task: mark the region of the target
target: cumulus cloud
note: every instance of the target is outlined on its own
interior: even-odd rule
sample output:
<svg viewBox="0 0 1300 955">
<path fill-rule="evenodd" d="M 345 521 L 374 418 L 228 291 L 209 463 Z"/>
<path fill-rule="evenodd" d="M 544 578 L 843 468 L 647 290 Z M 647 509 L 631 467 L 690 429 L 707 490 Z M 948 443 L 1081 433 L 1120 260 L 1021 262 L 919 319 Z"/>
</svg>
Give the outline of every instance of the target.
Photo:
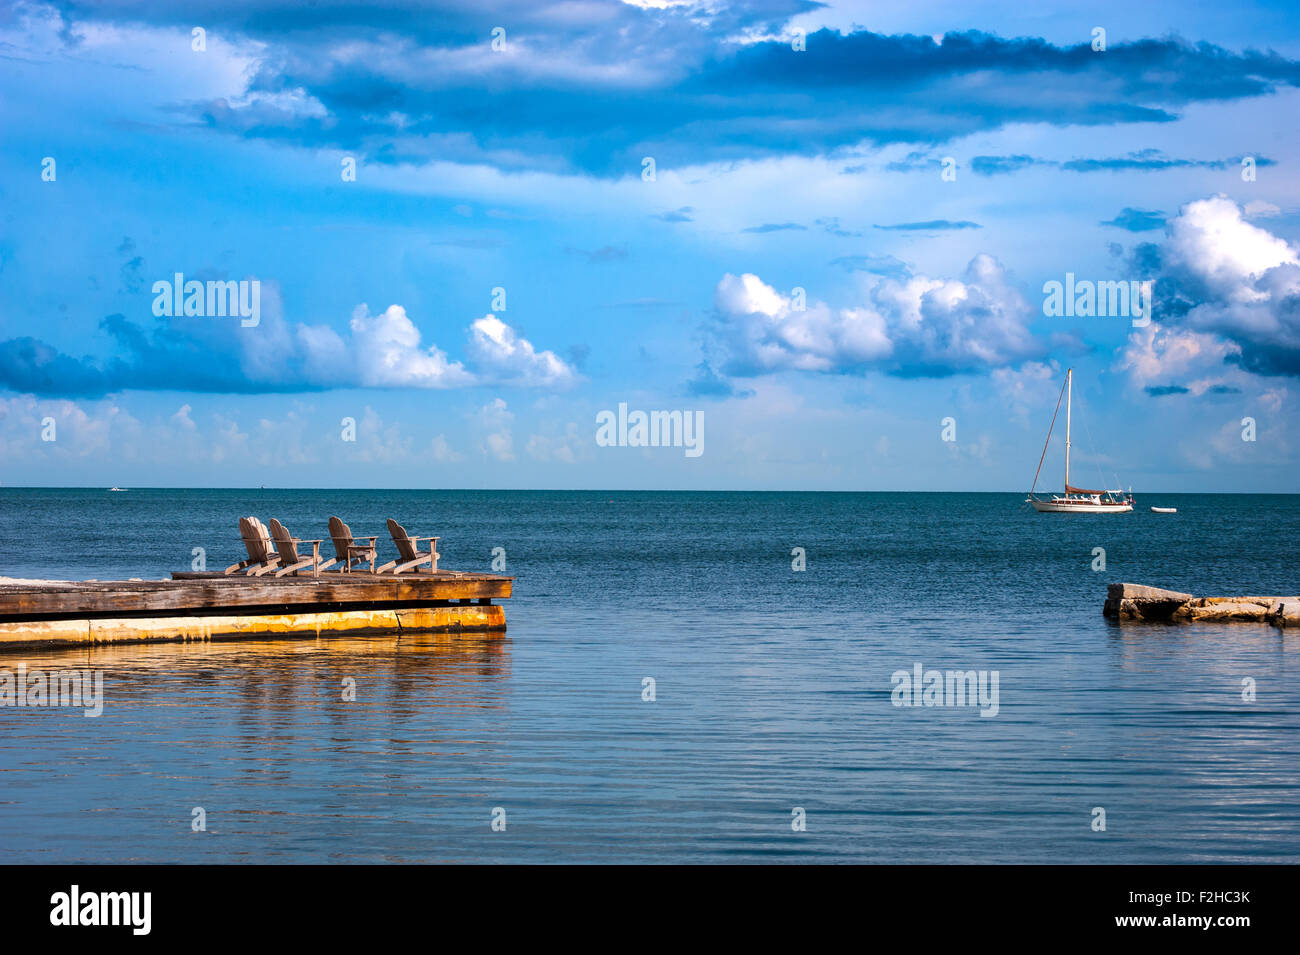
<svg viewBox="0 0 1300 955">
<path fill-rule="evenodd" d="M 561 434 L 555 427 L 533 434 L 528 440 L 526 448 L 528 454 L 537 461 L 544 462 L 554 461 L 569 464 L 575 463 L 586 446 L 575 422 L 567 422 Z"/>
<path fill-rule="evenodd" d="M 107 317 L 99 325 L 115 347 L 113 356 L 103 359 L 68 355 L 31 336 L 0 341 L 0 386 L 24 393 L 87 397 L 126 390 L 176 390 L 213 393 L 281 393 L 353 388 L 446 389 L 493 383 L 560 390 L 579 381 L 577 370 L 550 350 L 540 350 L 503 321 L 489 314 L 469 326 L 467 349 L 477 367 L 470 369 L 433 343 L 425 343 L 420 329 L 400 304 L 375 314 L 363 303 L 355 308 L 345 334 L 328 325 L 288 324 L 281 318 L 277 295 L 269 294 L 260 325 L 246 329 L 222 319 L 175 317 L 158 319 L 152 327 L 137 325 L 119 314 Z"/>
<path fill-rule="evenodd" d="M 1029 361 L 1017 368 L 1004 367 L 993 370 L 990 377 L 1000 399 L 1013 417 L 1023 422 L 1028 421 L 1031 415 L 1041 415 L 1043 409 L 1052 405 L 1056 400 L 1061 388 L 1063 376 L 1058 362 L 1045 362 Z"/>
<path fill-rule="evenodd" d="M 788 369 L 826 372 L 884 357 L 893 351 L 882 316 L 863 309 L 834 310 L 820 302 L 802 307 L 763 282 L 757 275 L 748 273 L 738 276 L 727 273 L 715 288 L 714 305 L 719 320 L 714 329 L 729 356 L 723 370 L 730 374 L 749 375 Z"/>
<path fill-rule="evenodd" d="M 469 351 L 481 368 L 481 376 L 502 383 L 557 389 L 570 387 L 579 379 L 575 369 L 551 351 L 537 351 L 532 344 L 495 315 L 488 314 L 472 322 L 470 329 Z"/>
<path fill-rule="evenodd" d="M 1186 329 L 1165 327 L 1154 322 L 1146 327 L 1133 330 L 1119 357 L 1118 368 L 1127 372 L 1131 383 L 1154 394 L 1151 389 L 1166 389 L 1176 381 L 1191 393 L 1199 395 L 1225 381 L 1225 360 L 1241 352 L 1237 346 L 1215 335 Z"/>
<path fill-rule="evenodd" d="M 397 387 L 442 388 L 471 384 L 475 378 L 459 362 L 449 361 L 445 353 L 435 346 L 422 347 L 420 332 L 400 305 L 392 305 L 378 315 L 371 315 L 365 304 L 357 307 L 350 322 L 356 380 L 365 387 Z"/>
<path fill-rule="evenodd" d="M 1225 301 L 1259 302 L 1267 295 L 1264 291 L 1253 287 L 1257 280 L 1276 267 L 1297 264 L 1296 254 L 1286 241 L 1246 221 L 1239 206 L 1225 196 L 1221 195 L 1187 204 L 1171 223 L 1163 251 L 1166 268 L 1175 274 L 1199 283 L 1209 295 Z"/>
<path fill-rule="evenodd" d="M 275 468 L 303 462 L 296 441 L 281 427 L 266 420 L 259 421 L 254 439 L 234 421 L 215 413 L 202 426 L 193 419 L 194 408 L 185 402 L 174 413 L 144 419 L 131 414 L 116 397 L 87 402 L 45 398 L 27 394 L 0 398 L 0 461 L 17 469 L 20 477 L 51 467 L 77 480 L 114 480 L 111 474 L 130 465 L 143 465 L 158 474 L 178 462 L 218 465 L 230 461 L 258 460 L 252 453 L 253 443 L 270 433 L 275 439 L 263 456 Z M 42 440 L 46 420 L 53 419 L 53 441 Z M 302 420 L 297 410 L 290 409 L 283 421 Z M 104 461 L 112 462 L 106 471 Z"/>
<path fill-rule="evenodd" d="M 356 416 L 355 441 L 339 441 L 338 418 L 297 400 L 278 401 L 268 407 L 253 401 L 242 410 L 227 408 L 221 399 L 199 399 L 199 410 L 188 402 L 146 414 L 129 412 L 117 397 L 77 401 L 28 395 L 0 396 L 0 459 L 6 484 L 27 481 L 54 473 L 69 483 L 127 483 L 124 474 L 166 479 L 179 473 L 212 475 L 228 467 L 252 468 L 264 481 L 271 475 L 291 481 L 308 469 L 325 469 L 334 474 L 361 465 L 445 464 L 463 460 L 441 433 L 426 444 L 407 432 L 411 422 L 387 420 L 367 404 Z M 52 420 L 53 432 L 47 431 L 46 421 Z M 42 440 L 49 432 L 55 440 Z"/>
<path fill-rule="evenodd" d="M 431 450 L 434 460 L 443 463 L 453 463 L 462 460 L 463 456 L 452 447 L 445 435 L 440 433 L 431 440 Z"/>
<path fill-rule="evenodd" d="M 400 426 L 395 423 L 386 424 L 381 416 L 372 407 L 366 406 L 358 423 L 355 442 L 349 442 L 348 454 L 353 460 L 386 464 L 394 464 L 408 459 L 412 453 L 413 441 L 402 434 Z"/>
<path fill-rule="evenodd" d="M 1140 277 L 1155 278 L 1155 315 L 1163 329 L 1134 330 L 1122 364 L 1146 380 L 1153 378 L 1152 368 L 1165 366 L 1171 373 L 1195 357 L 1203 361 L 1206 356 L 1233 363 L 1254 374 L 1300 376 L 1300 258 L 1289 242 L 1248 221 L 1241 206 L 1222 195 L 1188 203 L 1167 225 L 1163 243 L 1140 246 L 1134 253 L 1134 270 L 1146 272 Z"/>
<path fill-rule="evenodd" d="M 105 454 L 113 445 L 112 436 L 114 432 L 139 436 L 141 424 L 112 399 L 87 408 L 66 400 L 39 400 L 29 394 L 8 398 L 0 397 L 0 459 L 17 462 L 36 454 L 63 463 L 79 458 Z M 43 439 L 48 434 L 51 440 Z"/>
<path fill-rule="evenodd" d="M 783 370 L 848 373 L 875 366 L 899 375 L 938 377 L 965 372 L 986 371 L 1037 356 L 1042 350 L 1027 328 L 1032 312 L 1022 295 L 1010 284 L 1001 265 L 989 255 L 975 256 L 961 279 L 940 279 L 919 275 L 880 279 L 866 294 L 864 303 L 835 308 L 821 302 L 802 303 L 773 289 L 754 274 L 725 275 L 714 290 L 714 319 L 709 330 L 726 359 L 721 369 L 729 375 L 748 376 Z"/>
<path fill-rule="evenodd" d="M 507 403 L 498 397 L 471 414 L 469 420 L 471 427 L 479 434 L 479 449 L 482 454 L 501 462 L 512 462 L 516 459 L 513 447 L 513 428 L 514 414 L 508 410 Z"/>
</svg>

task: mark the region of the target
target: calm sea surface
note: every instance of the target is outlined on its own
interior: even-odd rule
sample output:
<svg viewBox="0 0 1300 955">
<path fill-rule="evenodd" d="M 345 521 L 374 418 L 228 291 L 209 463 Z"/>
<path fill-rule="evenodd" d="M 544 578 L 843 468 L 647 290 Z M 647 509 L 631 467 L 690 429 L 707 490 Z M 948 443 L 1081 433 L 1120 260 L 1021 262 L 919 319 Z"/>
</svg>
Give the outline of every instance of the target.
<svg viewBox="0 0 1300 955">
<path fill-rule="evenodd" d="M 99 719 L 68 709 L 0 708 L 0 848 L 6 862 L 596 862 L 1300 862 L 1300 636 L 1263 625 L 1112 625 L 1100 615 L 1107 581 L 1129 580 L 1208 594 L 1300 592 L 1300 496 L 1145 495 L 1132 515 L 1036 515 L 1011 494 L 298 491 L 0 489 L 0 576 L 152 579 L 189 566 L 196 546 L 217 569 L 241 557 L 237 516 L 279 517 L 297 537 L 326 537 L 327 516 L 338 513 L 360 534 L 381 534 L 390 515 L 416 534 L 440 534 L 443 568 L 489 571 L 493 548 L 504 547 L 516 595 L 505 603 L 509 632 L 499 637 L 437 635 L 130 647 L 0 656 L 0 668 L 101 668 L 106 701 Z M 999 671 L 999 713 L 988 719 L 975 707 L 894 707 L 891 675 L 919 663 L 928 668 Z M 806 548 L 807 571 L 791 571 L 792 547 Z M 1092 831 L 1093 807 L 1105 808 L 1106 832 Z M 806 810 L 806 832 L 791 830 L 793 808 Z M 191 831 L 195 807 L 206 812 L 206 832 Z M 347 677 L 356 680 L 356 702 L 340 699 Z M 1106 571 L 1091 570 L 1096 547 L 1105 548 Z M 491 829 L 494 808 L 505 810 L 506 831 Z M 1150 514 L 1151 503 L 1179 507 L 1175 516 Z M 644 678 L 655 680 L 655 701 L 642 701 Z M 1242 701 L 1244 679 L 1255 680 L 1256 700 Z"/>
</svg>

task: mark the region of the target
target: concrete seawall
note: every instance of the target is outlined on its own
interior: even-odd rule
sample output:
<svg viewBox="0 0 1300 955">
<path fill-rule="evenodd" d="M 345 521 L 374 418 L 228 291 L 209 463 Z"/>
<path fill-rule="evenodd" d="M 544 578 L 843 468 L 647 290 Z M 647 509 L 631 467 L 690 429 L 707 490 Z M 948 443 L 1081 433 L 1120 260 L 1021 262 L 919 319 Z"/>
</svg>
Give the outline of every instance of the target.
<svg viewBox="0 0 1300 955">
<path fill-rule="evenodd" d="M 1109 618 L 1120 620 L 1180 622 L 1259 622 L 1270 623 L 1282 628 L 1300 628 L 1300 596 L 1281 597 L 1275 596 L 1199 597 L 1190 594 L 1130 583 L 1114 583 L 1109 585 L 1103 612 Z"/>
</svg>

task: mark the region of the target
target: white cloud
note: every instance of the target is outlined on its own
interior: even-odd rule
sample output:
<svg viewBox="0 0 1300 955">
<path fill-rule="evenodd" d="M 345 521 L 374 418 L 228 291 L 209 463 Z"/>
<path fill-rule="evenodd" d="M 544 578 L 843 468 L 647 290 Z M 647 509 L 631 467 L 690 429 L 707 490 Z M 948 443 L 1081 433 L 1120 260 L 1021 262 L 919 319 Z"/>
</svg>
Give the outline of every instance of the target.
<svg viewBox="0 0 1300 955">
<path fill-rule="evenodd" d="M 1189 377 L 1223 375 L 1225 357 L 1240 353 L 1240 348 L 1215 335 L 1165 326 L 1153 322 L 1148 326 L 1132 330 L 1117 367 L 1128 372 L 1130 381 L 1138 387 L 1181 383 Z"/>
<path fill-rule="evenodd" d="M 114 446 L 113 433 L 139 435 L 140 424 L 112 398 L 85 404 L 67 400 L 38 399 L 28 394 L 0 399 L 0 459 L 16 462 L 32 457 L 65 460 L 105 455 Z M 52 419 L 52 430 L 47 430 L 46 418 Z M 54 440 L 45 440 L 47 434 Z"/>
<path fill-rule="evenodd" d="M 379 315 L 371 315 L 366 305 L 362 304 L 354 311 L 350 326 L 358 383 L 368 387 L 398 387 L 443 388 L 462 386 L 474 382 L 474 376 L 459 362 L 449 360 L 446 354 L 435 345 L 422 347 L 420 332 L 400 305 L 391 305 Z"/>
<path fill-rule="evenodd" d="M 1168 225 L 1166 239 L 1159 249 L 1160 270 L 1156 287 L 1156 308 L 1163 321 L 1132 332 L 1121 363 L 1139 382 L 1152 381 L 1162 376 L 1199 374 L 1223 376 L 1225 359 L 1251 372 L 1273 375 L 1300 375 L 1300 257 L 1287 241 L 1245 220 L 1242 209 L 1233 201 L 1221 195 L 1186 204 Z"/>
<path fill-rule="evenodd" d="M 453 359 L 437 344 L 424 342 L 420 329 L 401 305 L 395 304 L 374 315 L 366 304 L 357 305 L 344 335 L 325 325 L 300 324 L 291 328 L 281 320 L 272 295 L 269 307 L 256 336 L 236 332 L 234 346 L 240 349 L 240 365 L 250 380 L 265 383 L 293 383 L 318 388 L 398 388 L 449 389 L 491 383 L 562 391 L 580 380 L 575 370 L 550 350 L 540 351 L 507 324 L 491 314 L 473 322 L 468 329 L 467 349 L 474 367 Z"/>
<path fill-rule="evenodd" d="M 1285 403 L 1290 393 L 1288 388 L 1281 386 L 1263 390 L 1258 397 L 1260 404 L 1270 413 L 1277 414 Z"/>
<path fill-rule="evenodd" d="M 779 293 L 754 274 L 725 275 L 714 290 L 716 320 L 712 329 L 727 353 L 726 372 L 745 376 L 786 369 L 827 372 L 852 370 L 869 364 L 887 363 L 906 371 L 945 374 L 1005 366 L 1040 353 L 1041 349 L 1026 327 L 1032 311 L 1025 300 L 1008 281 L 1001 265 L 990 256 L 981 254 L 972 259 L 962 280 L 912 276 L 902 280 L 883 278 L 867 291 L 867 303 L 835 309 L 821 302 L 809 302 L 801 311 L 793 297 Z"/>
<path fill-rule="evenodd" d="M 574 384 L 578 377 L 574 369 L 549 350 L 538 352 L 528 340 L 520 336 L 508 325 L 491 313 L 473 322 L 470 328 L 469 352 L 481 369 L 484 378 L 499 382 L 537 387 L 564 388 Z"/>
<path fill-rule="evenodd" d="M 170 418 L 171 422 L 179 428 L 188 431 L 195 431 L 197 426 L 190 416 L 193 410 L 191 405 L 186 403 Z"/>
<path fill-rule="evenodd" d="M 1300 260 L 1285 240 L 1245 221 L 1237 203 L 1220 195 L 1190 203 L 1169 223 L 1167 239 L 1162 248 L 1165 265 L 1175 271 L 1184 271 L 1199 279 L 1213 296 L 1228 302 L 1255 303 L 1267 298 L 1267 293 L 1255 287 L 1255 283 L 1269 270 L 1282 265 L 1296 265 Z"/>
<path fill-rule="evenodd" d="M 729 351 L 728 369 L 745 375 L 788 369 L 829 372 L 843 365 L 860 363 L 889 355 L 892 349 L 883 318 L 869 310 L 853 308 L 834 310 L 822 303 L 809 303 L 800 311 L 792 298 L 779 293 L 752 273 L 737 276 L 727 273 L 715 288 L 714 305 L 722 323 L 715 329 Z"/>
<path fill-rule="evenodd" d="M 571 464 L 577 460 L 583 448 L 583 440 L 580 436 L 577 424 L 569 421 L 565 426 L 563 433 L 543 432 L 536 433 L 530 436 L 526 448 L 527 453 L 536 460 L 544 462 L 555 461 Z"/>
<path fill-rule="evenodd" d="M 207 30 L 203 53 L 193 51 L 191 27 L 160 27 L 109 22 L 110 17 L 90 17 L 77 21 L 48 3 L 20 3 L 0 21 L 0 45 L 39 60 L 57 62 L 59 72 L 82 77 L 97 68 L 108 68 L 115 72 L 112 92 L 115 109 L 127 98 L 121 94 L 133 92 L 148 103 L 162 98 L 169 102 L 245 96 L 257 69 L 267 54 L 267 43 Z"/>
<path fill-rule="evenodd" d="M 479 449 L 482 454 L 502 462 L 511 462 L 515 460 L 513 446 L 512 429 L 514 414 L 508 410 L 506 401 L 498 397 L 469 416 L 471 426 L 477 430 L 480 436 Z"/>
<path fill-rule="evenodd" d="M 445 435 L 440 433 L 433 438 L 431 444 L 432 453 L 435 460 L 442 463 L 452 463 L 462 460 L 463 456 L 451 447 Z"/>
<path fill-rule="evenodd" d="M 397 424 L 385 425 L 381 416 L 367 405 L 357 426 L 355 442 L 341 443 L 341 449 L 346 456 L 354 460 L 390 464 L 410 459 L 413 442 L 402 435 L 401 430 Z"/>
<path fill-rule="evenodd" d="M 1041 415 L 1043 408 L 1053 406 L 1061 389 L 1063 378 L 1060 367 L 1057 362 L 1027 362 L 1018 368 L 1000 368 L 993 370 L 990 376 L 995 389 L 1007 409 L 1009 415 L 1022 421 L 1027 421 L 1031 415 Z"/>
<path fill-rule="evenodd" d="M 1275 217 L 1281 214 L 1281 209 L 1275 204 L 1262 200 L 1253 200 L 1245 204 L 1244 213 L 1247 218 L 1268 218 Z"/>
</svg>

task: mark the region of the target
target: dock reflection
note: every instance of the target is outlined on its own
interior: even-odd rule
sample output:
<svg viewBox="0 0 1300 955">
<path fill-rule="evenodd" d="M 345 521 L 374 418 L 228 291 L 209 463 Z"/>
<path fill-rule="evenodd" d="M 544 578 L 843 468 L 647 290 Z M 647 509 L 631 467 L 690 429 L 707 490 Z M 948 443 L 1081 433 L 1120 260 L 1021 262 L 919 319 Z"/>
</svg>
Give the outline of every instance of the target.
<svg viewBox="0 0 1300 955">
<path fill-rule="evenodd" d="M 103 672 L 103 714 L 91 720 L 67 708 L 1 710 L 0 780 L 34 814 L 44 801 L 65 799 L 64 790 L 33 795 L 56 765 L 61 786 L 73 781 L 81 816 L 69 808 L 67 817 L 80 820 L 79 838 L 109 840 L 146 805 L 148 821 L 135 831 L 136 840 L 152 838 L 160 828 L 188 833 L 192 807 L 204 807 L 210 831 L 244 842 L 239 858 L 259 858 L 262 848 L 296 836 L 305 845 L 341 846 L 358 827 L 393 817 L 396 802 L 407 820 L 426 821 L 450 802 L 499 791 L 508 768 L 511 685 L 511 642 L 504 633 L 405 632 L 400 635 L 330 637 L 319 640 L 272 640 L 114 646 L 9 655 L 4 665 L 47 671 L 88 668 Z M 201 851 L 226 851 L 213 841 Z M 88 799 L 97 812 L 83 812 Z"/>
<path fill-rule="evenodd" d="M 101 646 L 32 652 L 8 657 L 11 667 L 24 660 L 28 669 L 86 668 L 103 671 L 106 707 L 129 704 L 135 707 L 212 707 L 212 715 L 233 709 L 239 722 L 259 723 L 268 718 L 283 725 L 298 721 L 295 711 L 315 711 L 315 718 L 345 723 L 357 717 L 374 719 L 379 706 L 387 720 L 399 721 L 443 706 L 490 708 L 502 706 L 511 665 L 510 642 L 505 633 L 458 633 L 408 631 L 401 634 L 333 636 L 316 640 L 248 640 Z"/>
</svg>

